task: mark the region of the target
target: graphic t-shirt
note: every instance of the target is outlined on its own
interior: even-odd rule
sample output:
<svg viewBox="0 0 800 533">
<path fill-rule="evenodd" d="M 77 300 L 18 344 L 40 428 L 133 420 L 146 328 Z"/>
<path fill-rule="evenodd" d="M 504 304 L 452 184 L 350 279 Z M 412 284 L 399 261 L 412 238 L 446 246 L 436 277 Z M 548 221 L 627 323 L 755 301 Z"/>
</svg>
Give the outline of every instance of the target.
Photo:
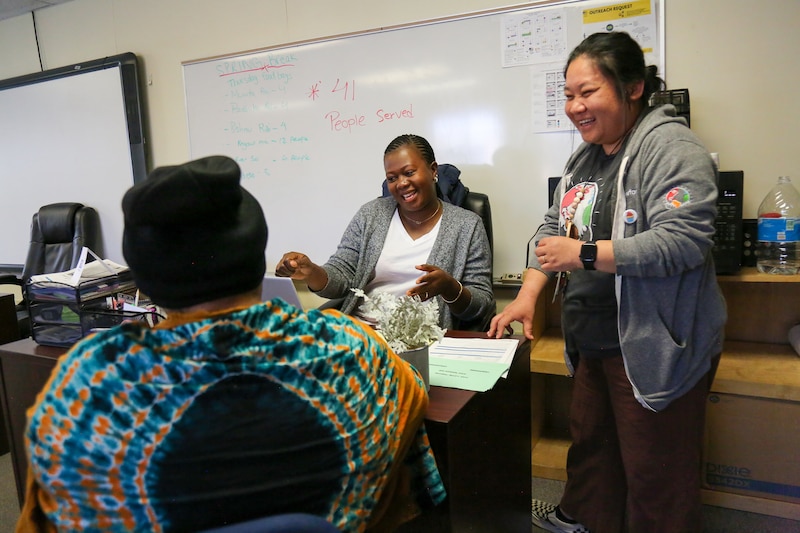
<svg viewBox="0 0 800 533">
<path fill-rule="evenodd" d="M 562 325 L 568 353 L 576 355 L 579 349 L 582 356 L 601 357 L 618 353 L 619 343 L 617 328 L 617 309 L 614 274 L 578 269 L 570 273 L 569 282 L 565 290 L 562 305 Z M 616 192 L 616 177 L 619 170 L 620 160 L 615 155 L 607 156 L 600 145 L 595 145 L 572 172 L 570 185 L 561 201 L 560 224 L 563 231 L 569 221 L 574 227 L 572 236 L 587 242 L 610 239 Z"/>
</svg>

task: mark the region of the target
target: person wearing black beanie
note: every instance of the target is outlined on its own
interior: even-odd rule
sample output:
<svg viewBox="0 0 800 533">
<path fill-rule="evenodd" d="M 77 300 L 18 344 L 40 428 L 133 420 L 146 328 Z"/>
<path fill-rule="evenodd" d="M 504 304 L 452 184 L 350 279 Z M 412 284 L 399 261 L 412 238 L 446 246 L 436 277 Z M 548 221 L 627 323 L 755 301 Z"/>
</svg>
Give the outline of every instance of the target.
<svg viewBox="0 0 800 533">
<path fill-rule="evenodd" d="M 124 217 L 123 254 L 139 289 L 160 306 L 173 310 L 244 292 L 261 284 L 266 270 L 265 252 L 268 230 L 263 211 L 255 198 L 240 185 L 240 168 L 236 162 L 225 156 L 211 156 L 177 166 L 166 166 L 155 169 L 148 178 L 128 190 L 122 201 Z"/>
<path fill-rule="evenodd" d="M 130 322 L 86 336 L 63 355 L 29 413 L 25 436 L 29 468 L 27 493 L 16 531 L 201 531 L 288 513 L 303 513 L 328 522 L 340 532 L 391 531 L 426 508 L 444 501 L 446 494 L 422 423 L 429 399 L 419 373 L 394 353 L 372 328 L 337 311 L 302 310 L 279 299 L 261 302 L 261 284 L 265 271 L 266 221 L 258 201 L 241 186 L 239 165 L 227 156 L 211 156 L 179 165 L 158 168 L 126 193 L 121 203 L 125 218 L 123 252 L 139 289 L 169 313 L 166 319 L 152 327 L 144 322 Z"/>
</svg>

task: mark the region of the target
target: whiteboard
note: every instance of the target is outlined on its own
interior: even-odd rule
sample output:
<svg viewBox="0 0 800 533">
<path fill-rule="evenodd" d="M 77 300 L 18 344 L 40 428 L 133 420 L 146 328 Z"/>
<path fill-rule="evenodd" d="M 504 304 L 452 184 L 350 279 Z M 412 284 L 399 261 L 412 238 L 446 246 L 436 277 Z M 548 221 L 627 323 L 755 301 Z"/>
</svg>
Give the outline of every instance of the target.
<svg viewBox="0 0 800 533">
<path fill-rule="evenodd" d="M 106 257 L 124 264 L 121 248 L 123 224 L 121 200 L 124 193 L 136 180 L 146 176 L 134 54 L 124 54 L 0 82 L 0 183 L 3 189 L 0 204 L 0 265 L 23 265 L 27 256 L 32 215 L 43 205 L 60 202 L 78 202 L 96 209 L 100 217 Z"/>
<path fill-rule="evenodd" d="M 183 63 L 183 73 L 191 158 L 223 153 L 238 161 L 243 171 L 243 185 L 262 203 L 269 226 L 268 270 L 273 270 L 283 253 L 291 250 L 304 252 L 320 265 L 333 253 L 349 221 L 362 204 L 381 194 L 384 149 L 395 136 L 406 133 L 420 134 L 431 142 L 438 162 L 453 164 L 461 170 L 461 179 L 470 190 L 488 194 L 492 207 L 494 238 L 494 273 L 524 271 L 527 243 L 541 221 L 547 206 L 547 177 L 560 175 L 564 163 L 581 139 L 573 130 L 541 132 L 538 119 L 543 113 L 545 64 L 504 66 L 504 49 L 508 42 L 508 17 L 532 11 L 526 6 L 283 46 Z M 567 53 L 583 39 L 582 10 L 600 2 L 575 2 L 532 8 L 536 14 L 554 10 L 568 22 Z M 551 66 L 557 71 L 564 70 L 562 59 Z M 659 30 L 659 50 L 663 53 L 663 31 Z"/>
</svg>

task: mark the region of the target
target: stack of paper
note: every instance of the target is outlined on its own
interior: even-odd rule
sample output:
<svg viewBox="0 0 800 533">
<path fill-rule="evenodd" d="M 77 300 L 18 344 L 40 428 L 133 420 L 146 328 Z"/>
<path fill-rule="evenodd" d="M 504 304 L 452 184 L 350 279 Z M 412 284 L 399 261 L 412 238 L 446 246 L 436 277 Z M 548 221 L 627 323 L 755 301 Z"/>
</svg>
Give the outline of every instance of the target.
<svg viewBox="0 0 800 533">
<path fill-rule="evenodd" d="M 87 263 L 83 266 L 62 272 L 36 275 L 30 277 L 31 283 L 47 283 L 45 282 L 65 284 L 75 287 L 84 282 L 96 280 L 127 271 L 128 267 L 116 263 L 110 260 L 106 259 L 104 260 Z M 75 275 L 80 267 L 80 272 L 77 277 Z"/>
<path fill-rule="evenodd" d="M 29 296 L 34 300 L 65 301 L 73 301 L 86 300 L 133 288 L 135 286 L 132 275 L 128 267 L 115 263 L 109 259 L 87 263 L 81 267 L 62 272 L 37 275 L 30 277 L 27 288 Z"/>
<path fill-rule="evenodd" d="M 483 392 L 492 388 L 499 378 L 506 376 L 514 357 L 519 341 L 514 339 L 462 338 L 445 338 L 431 345 L 429 351 L 430 381 L 431 385 Z"/>
</svg>

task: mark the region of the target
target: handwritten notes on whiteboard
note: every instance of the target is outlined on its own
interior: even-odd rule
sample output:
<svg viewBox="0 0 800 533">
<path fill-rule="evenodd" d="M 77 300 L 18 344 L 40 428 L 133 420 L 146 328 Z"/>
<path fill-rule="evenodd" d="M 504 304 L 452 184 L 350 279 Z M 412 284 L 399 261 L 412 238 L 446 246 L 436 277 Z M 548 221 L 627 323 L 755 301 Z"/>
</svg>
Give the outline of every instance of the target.
<svg viewBox="0 0 800 533">
<path fill-rule="evenodd" d="M 573 144 L 566 138 L 536 140 L 531 129 L 531 80 L 528 68 L 505 69 L 501 67 L 499 17 L 467 19 L 349 37 L 184 64 L 183 72 L 191 158 L 224 153 L 239 162 L 243 172 L 243 185 L 262 203 L 270 230 L 267 254 L 268 270 L 272 270 L 283 253 L 292 250 L 308 254 L 316 263 L 324 263 L 335 250 L 346 227 L 360 206 L 379 195 L 384 178 L 383 153 L 390 141 L 400 134 L 416 133 L 429 139 L 439 162 L 457 165 L 469 189 L 487 193 L 499 209 L 493 210 L 495 233 L 495 268 L 499 271 L 521 271 L 524 259 L 527 228 L 533 231 L 542 215 L 529 207 L 543 205 L 538 195 L 546 193 L 546 185 L 523 177 L 557 175 Z"/>
<path fill-rule="evenodd" d="M 415 117 L 413 100 L 396 103 L 375 101 L 371 93 L 377 84 L 370 77 L 358 79 L 354 73 L 349 78 L 313 66 L 315 59 L 309 52 L 297 50 L 289 53 L 271 52 L 247 58 L 236 58 L 218 62 L 213 70 L 216 77 L 206 80 L 217 87 L 204 112 L 209 113 L 208 152 L 221 147 L 243 167 L 245 179 L 267 178 L 303 170 L 303 164 L 319 158 L 320 143 L 336 135 L 350 136 L 393 121 L 413 121 Z M 193 134 L 193 156 L 203 151 L 203 134 Z M 351 67 L 340 67 L 340 71 L 351 73 Z M 192 123 L 203 119 L 190 116 L 190 128 Z M 378 152 L 373 156 L 377 162 L 382 152 Z"/>
<path fill-rule="evenodd" d="M 360 206 L 381 194 L 384 149 L 397 134 L 416 133 L 430 140 L 438 162 L 453 164 L 461 170 L 461 180 L 472 190 L 488 194 L 493 207 L 495 272 L 520 271 L 524 268 L 527 241 L 543 218 L 548 176 L 559 175 L 568 156 L 581 140 L 571 132 L 537 133 L 534 117 L 549 118 L 547 106 L 558 105 L 558 98 L 533 106 L 545 97 L 545 89 L 534 90 L 531 64 L 503 68 L 503 48 L 507 43 L 502 22 L 508 11 L 489 13 L 286 46 L 206 60 L 187 61 L 183 66 L 186 108 L 191 158 L 223 153 L 236 159 L 242 168 L 245 186 L 262 203 L 270 229 L 267 253 L 268 269 L 272 269 L 285 251 L 302 251 L 321 264 L 334 252 L 347 225 Z M 577 21 L 575 35 L 568 33 L 567 49 L 579 42 L 581 8 L 589 2 L 579 2 L 558 8 Z"/>
</svg>

